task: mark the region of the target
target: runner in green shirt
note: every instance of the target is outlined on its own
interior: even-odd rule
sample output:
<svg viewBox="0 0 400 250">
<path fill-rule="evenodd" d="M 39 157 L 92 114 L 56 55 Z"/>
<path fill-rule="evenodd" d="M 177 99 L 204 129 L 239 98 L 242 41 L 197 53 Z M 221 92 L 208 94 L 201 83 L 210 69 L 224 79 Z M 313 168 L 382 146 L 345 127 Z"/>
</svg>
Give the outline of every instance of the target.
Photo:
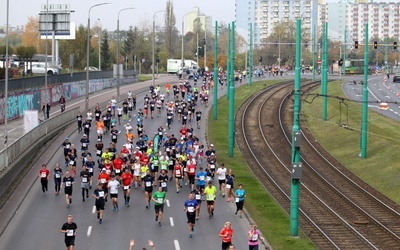
<svg viewBox="0 0 400 250">
<path fill-rule="evenodd" d="M 213 186 L 211 181 L 209 181 L 207 186 L 204 190 L 204 194 L 206 199 L 207 204 L 207 208 L 209 215 L 209 219 L 214 216 L 215 202 L 217 190 L 215 186 Z"/>
<path fill-rule="evenodd" d="M 155 214 L 156 214 L 155 220 L 157 223 L 157 220 L 160 227 L 161 225 L 162 217 L 164 204 L 166 199 L 166 192 L 162 191 L 162 187 L 160 185 L 158 188 L 158 191 L 154 192 L 152 199 L 154 203 Z"/>
</svg>

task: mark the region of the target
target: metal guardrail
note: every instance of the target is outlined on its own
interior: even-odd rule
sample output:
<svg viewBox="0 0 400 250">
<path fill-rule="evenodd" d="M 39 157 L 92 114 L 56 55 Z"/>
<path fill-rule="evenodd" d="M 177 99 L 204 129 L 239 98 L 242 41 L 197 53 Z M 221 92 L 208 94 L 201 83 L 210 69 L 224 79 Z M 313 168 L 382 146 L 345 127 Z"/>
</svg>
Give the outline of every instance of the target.
<svg viewBox="0 0 400 250">
<path fill-rule="evenodd" d="M 0 151 L 0 158 L 2 163 L 0 167 L 0 173 L 1 173 L 24 153 L 28 150 L 32 149 L 32 147 L 35 143 L 48 134 L 48 132 L 53 131 L 60 127 L 64 126 L 72 121 L 75 121 L 75 119 L 80 107 L 76 107 L 76 108 L 66 111 L 51 118 L 47 120 L 23 135 L 8 146 L 7 148 Z"/>
</svg>

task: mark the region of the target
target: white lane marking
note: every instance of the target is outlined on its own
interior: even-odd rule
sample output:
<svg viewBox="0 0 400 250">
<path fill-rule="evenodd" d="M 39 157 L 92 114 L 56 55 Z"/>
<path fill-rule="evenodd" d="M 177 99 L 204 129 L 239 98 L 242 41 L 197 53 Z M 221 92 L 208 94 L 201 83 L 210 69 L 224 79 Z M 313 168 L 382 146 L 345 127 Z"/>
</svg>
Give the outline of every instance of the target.
<svg viewBox="0 0 400 250">
<path fill-rule="evenodd" d="M 90 237 L 92 230 L 92 226 L 89 226 L 88 229 L 87 233 L 87 237 Z"/>
<path fill-rule="evenodd" d="M 93 206 L 92 211 L 92 213 L 93 215 L 96 211 L 96 206 Z"/>
<path fill-rule="evenodd" d="M 172 217 L 168 218 L 170 219 L 170 223 L 173 228 L 174 226 L 174 222 Z"/>
<path fill-rule="evenodd" d="M 179 241 L 175 239 L 174 242 L 175 250 L 180 250 L 180 248 Z"/>
<path fill-rule="evenodd" d="M 166 203 L 168 207 L 170 207 L 170 203 L 168 199 L 166 199 Z"/>
</svg>

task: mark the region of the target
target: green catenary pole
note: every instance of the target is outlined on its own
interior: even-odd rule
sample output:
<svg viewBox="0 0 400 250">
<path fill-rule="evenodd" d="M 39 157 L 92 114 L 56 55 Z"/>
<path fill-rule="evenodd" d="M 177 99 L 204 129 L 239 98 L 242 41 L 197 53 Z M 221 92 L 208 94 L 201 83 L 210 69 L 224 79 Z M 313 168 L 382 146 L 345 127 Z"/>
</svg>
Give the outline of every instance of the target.
<svg viewBox="0 0 400 250">
<path fill-rule="evenodd" d="M 364 60 L 364 76 L 363 93 L 362 114 L 361 135 L 361 151 L 360 155 L 362 159 L 367 157 L 367 140 L 368 118 L 368 63 L 369 65 L 368 58 L 368 42 L 369 44 L 368 35 L 368 24 L 365 24 L 365 39 Z"/>
<path fill-rule="evenodd" d="M 346 69 L 346 61 L 347 45 L 347 29 L 345 26 L 344 35 L 344 40 L 343 55 L 343 67 L 341 68 L 345 69 L 343 71 L 343 75 L 345 75 Z"/>
<path fill-rule="evenodd" d="M 231 30 L 229 22 L 228 24 L 228 34 L 227 55 L 227 62 L 226 79 L 227 79 L 225 84 L 227 89 L 227 91 L 226 96 L 229 101 L 229 95 L 230 77 L 230 58 L 231 34 Z"/>
<path fill-rule="evenodd" d="M 249 36 L 250 42 L 250 46 L 249 51 L 250 49 L 249 58 L 249 68 L 246 68 L 248 79 L 248 83 L 250 87 L 252 84 L 253 65 L 253 36 L 252 23 L 249 24 L 250 32 L 250 38 Z"/>
<path fill-rule="evenodd" d="M 235 60 L 235 22 L 232 22 L 231 29 L 231 43 L 230 50 L 231 48 L 230 55 L 230 67 L 229 67 L 231 72 L 230 77 L 230 83 L 228 91 L 229 91 L 229 103 L 228 124 L 229 122 L 228 129 L 228 155 L 231 159 L 233 157 L 234 139 L 234 107 L 235 91 L 234 72 L 235 68 L 234 64 Z"/>
<path fill-rule="evenodd" d="M 218 23 L 216 20 L 215 25 L 215 34 L 214 53 L 214 74 L 213 78 L 214 84 L 213 103 L 213 119 L 216 120 L 217 120 L 217 115 L 218 107 L 217 109 L 218 97 Z"/>
<path fill-rule="evenodd" d="M 312 81 L 315 81 L 316 62 L 316 33 L 315 35 L 316 31 L 316 26 L 314 23 L 313 27 L 313 31 L 312 48 L 312 68 L 313 66 L 312 75 Z"/>
<path fill-rule="evenodd" d="M 326 121 L 327 119 L 327 114 L 328 100 L 327 96 L 328 88 L 327 84 L 328 80 L 328 69 L 329 71 L 328 62 L 328 24 L 329 23 L 325 22 L 324 27 L 324 41 L 325 41 L 323 49 L 323 55 L 324 57 L 323 62 L 325 66 L 324 67 L 323 73 L 324 75 L 323 80 L 324 78 L 323 87 L 323 112 L 323 120 Z"/>
<path fill-rule="evenodd" d="M 300 122 L 301 99 L 300 95 L 301 89 L 301 77 L 300 73 L 301 61 L 301 21 L 299 18 L 296 22 L 296 47 L 295 70 L 294 97 L 294 118 L 292 132 L 292 160 L 291 158 L 292 166 L 291 191 L 290 214 L 290 236 L 294 237 L 298 237 L 298 226 L 299 200 L 300 179 L 301 175 L 300 152 L 300 145 L 299 141 L 300 131 Z M 300 175 L 294 175 L 294 173 L 299 173 Z M 296 166 L 296 170 L 294 172 L 294 166 Z"/>
</svg>

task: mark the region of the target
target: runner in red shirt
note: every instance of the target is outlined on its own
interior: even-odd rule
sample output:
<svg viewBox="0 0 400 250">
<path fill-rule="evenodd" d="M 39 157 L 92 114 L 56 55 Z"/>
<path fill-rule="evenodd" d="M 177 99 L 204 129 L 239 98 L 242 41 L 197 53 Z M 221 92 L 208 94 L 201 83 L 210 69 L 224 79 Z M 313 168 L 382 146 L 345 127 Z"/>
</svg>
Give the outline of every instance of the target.
<svg viewBox="0 0 400 250">
<path fill-rule="evenodd" d="M 108 190 L 107 187 L 108 183 L 110 179 L 110 175 L 106 173 L 107 169 L 105 168 L 103 168 L 101 174 L 100 172 L 98 176 L 98 180 L 97 184 L 102 184 L 103 188 L 103 189 Z"/>
<path fill-rule="evenodd" d="M 111 173 L 113 170 L 113 161 L 106 159 L 103 162 L 103 169 L 104 167 L 107 171 L 107 173 L 111 174 Z"/>
<path fill-rule="evenodd" d="M 179 132 L 181 135 L 181 136 L 185 138 L 188 131 L 185 125 L 183 125 Z"/>
<path fill-rule="evenodd" d="M 221 238 L 222 242 L 221 247 L 222 245 L 222 250 L 228 250 L 230 245 L 232 244 L 233 232 L 233 228 L 232 230 L 231 224 L 230 222 L 226 222 L 223 229 L 220 231 L 219 235 Z"/>
<path fill-rule="evenodd" d="M 124 173 L 122 174 L 120 178 L 122 182 L 123 189 L 125 202 L 125 206 L 127 207 L 131 206 L 129 205 L 130 199 L 130 194 L 132 183 L 133 176 L 128 168 L 126 168 Z"/>
<path fill-rule="evenodd" d="M 46 164 L 43 164 L 42 167 L 39 172 L 39 177 L 41 181 L 41 184 L 43 193 L 46 193 L 44 192 L 48 191 L 48 182 L 50 174 L 49 170 L 46 168 Z"/>
<path fill-rule="evenodd" d="M 176 192 L 179 193 L 180 189 L 181 185 L 182 186 L 180 182 L 181 182 L 183 175 L 183 170 L 182 165 L 178 162 L 177 161 L 174 167 L 174 173 L 176 184 Z"/>
<path fill-rule="evenodd" d="M 116 154 L 116 158 L 113 160 L 113 164 L 114 170 L 116 176 L 120 176 L 121 175 L 123 170 L 122 171 L 122 166 L 124 163 L 119 154 Z"/>
<path fill-rule="evenodd" d="M 142 165 L 148 165 L 150 160 L 150 158 L 145 151 L 141 156 L 140 161 Z"/>
<path fill-rule="evenodd" d="M 189 181 L 191 187 L 191 191 L 194 191 L 195 183 L 196 167 L 197 166 L 192 163 L 190 163 L 187 167 L 186 169 Z"/>
</svg>

